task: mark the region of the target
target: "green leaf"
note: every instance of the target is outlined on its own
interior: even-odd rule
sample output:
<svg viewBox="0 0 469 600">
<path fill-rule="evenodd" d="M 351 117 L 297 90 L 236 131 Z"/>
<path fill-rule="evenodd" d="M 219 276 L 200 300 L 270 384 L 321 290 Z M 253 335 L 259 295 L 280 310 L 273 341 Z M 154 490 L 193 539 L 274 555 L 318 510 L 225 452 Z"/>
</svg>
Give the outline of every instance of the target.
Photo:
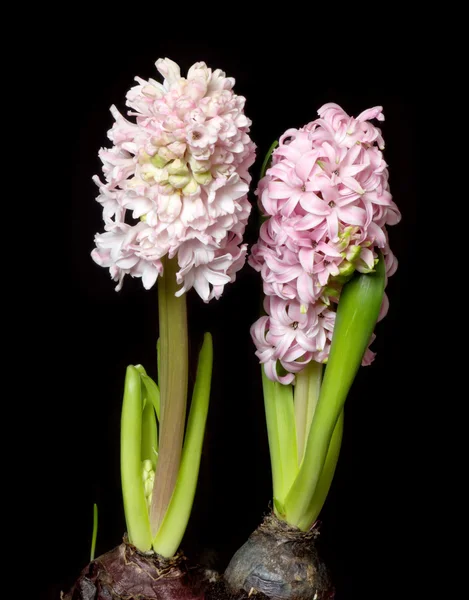
<svg viewBox="0 0 469 600">
<path fill-rule="evenodd" d="M 160 394 L 159 389 L 155 382 L 147 375 L 144 373 L 141 374 L 141 379 L 144 386 L 144 392 L 145 398 L 149 400 L 152 404 L 155 410 L 158 421 L 160 421 Z"/>
<path fill-rule="evenodd" d="M 135 369 L 141 374 L 146 375 L 146 371 L 142 364 L 138 364 L 133 366 L 135 367 Z M 145 409 L 146 405 L 147 399 L 145 394 L 143 394 L 143 398 L 142 411 Z"/>
<path fill-rule="evenodd" d="M 283 385 L 277 382 L 273 382 L 266 376 L 263 367 L 262 371 L 263 391 L 270 453 L 273 484 L 273 496 L 279 502 L 283 502 L 295 478 L 298 471 L 297 436 L 296 431 L 293 397 L 293 390 L 291 385 Z"/>
<path fill-rule="evenodd" d="M 285 507 L 284 505 L 278 498 L 274 497 L 273 500 L 275 512 L 278 518 L 283 519 L 284 519 L 285 515 Z"/>
<path fill-rule="evenodd" d="M 267 428 L 270 455 L 273 489 L 273 496 L 276 498 L 283 493 L 283 478 L 281 456 L 281 449 L 279 443 L 279 437 L 278 432 L 274 382 L 269 379 L 265 373 L 263 366 L 261 364 L 261 369 L 265 412 Z"/>
<path fill-rule="evenodd" d="M 142 433 L 142 417 L 141 372 L 132 366 L 127 366 L 121 420 L 121 474 L 123 501 L 129 539 L 139 550 L 144 552 L 151 549 L 151 534 L 149 518 L 142 479 L 142 460 L 141 455 Z"/>
<path fill-rule="evenodd" d="M 271 145 L 265 157 L 261 168 L 260 174 L 260 178 L 261 180 L 264 176 L 268 167 L 269 167 L 271 161 L 271 157 L 273 152 L 278 145 L 278 140 L 275 140 Z"/>
<path fill-rule="evenodd" d="M 333 479 L 338 461 L 342 442 L 344 423 L 344 412 L 342 411 L 334 431 L 327 454 L 326 460 L 313 497 L 307 511 L 298 525 L 300 529 L 305 530 L 309 529 L 317 519 L 323 507 L 330 489 Z"/>
<path fill-rule="evenodd" d="M 93 510 L 93 524 L 92 539 L 90 555 L 90 562 L 94 560 L 95 554 L 97 537 L 98 525 L 98 507 L 96 503 L 94 503 Z"/>
<path fill-rule="evenodd" d="M 153 469 L 156 469 L 158 446 L 158 435 L 155 411 L 153 404 L 150 402 L 146 402 L 142 416 L 142 434 L 141 457 L 142 461 L 147 460 L 151 461 Z"/>
<path fill-rule="evenodd" d="M 297 475 L 299 467 L 297 448 L 297 438 L 292 385 L 284 385 L 275 381 L 275 401 L 277 416 L 277 423 L 280 451 L 280 458 L 282 462 L 283 484 L 282 494 L 279 497 L 283 502 Z"/>
<path fill-rule="evenodd" d="M 304 525 L 304 518 L 307 512 L 323 469 L 332 436 L 346 399 L 367 347 L 378 317 L 383 298 L 385 279 L 385 268 L 384 261 L 381 256 L 375 272 L 368 274 L 356 274 L 344 287 L 340 296 L 329 358 L 322 384 L 319 400 L 310 430 L 303 460 L 298 476 L 285 501 L 288 522 L 295 526 Z"/>
</svg>

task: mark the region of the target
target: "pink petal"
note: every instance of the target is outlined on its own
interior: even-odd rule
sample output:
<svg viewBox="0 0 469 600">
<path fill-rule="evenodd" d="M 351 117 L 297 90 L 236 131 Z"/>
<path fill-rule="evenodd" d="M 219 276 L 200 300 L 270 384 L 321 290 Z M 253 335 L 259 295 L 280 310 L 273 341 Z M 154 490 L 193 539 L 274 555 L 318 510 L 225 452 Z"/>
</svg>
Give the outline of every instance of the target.
<svg viewBox="0 0 469 600">
<path fill-rule="evenodd" d="M 317 294 L 315 294 L 314 283 L 313 277 L 307 273 L 303 273 L 297 277 L 297 284 L 298 298 L 302 303 L 307 304 L 314 302 L 316 298 Z"/>
<path fill-rule="evenodd" d="M 339 223 L 337 213 L 333 210 L 327 218 L 329 237 L 332 239 L 336 238 L 338 234 L 339 228 Z"/>
<path fill-rule="evenodd" d="M 145 289 L 151 289 L 156 282 L 158 275 L 158 271 L 156 267 L 150 264 L 147 264 L 144 269 L 142 277 L 142 282 Z"/>
<path fill-rule="evenodd" d="M 315 194 L 311 192 L 306 192 L 301 194 L 300 204 L 306 211 L 312 214 L 321 215 L 326 215 L 330 212 L 325 202 L 321 199 Z"/>
<path fill-rule="evenodd" d="M 280 213 L 286 217 L 289 217 L 296 207 L 299 201 L 303 194 L 300 192 L 293 191 L 290 197 L 286 203 L 282 207 Z"/>
<path fill-rule="evenodd" d="M 382 113 L 383 107 L 381 106 L 377 106 L 366 110 L 359 114 L 360 115 L 355 119 L 362 122 L 377 118 L 378 121 L 383 121 L 386 119 Z"/>
<path fill-rule="evenodd" d="M 352 225 L 364 226 L 366 219 L 366 214 L 365 210 L 355 206 L 350 206 L 343 208 L 338 208 L 337 211 L 342 221 L 347 224 Z"/>
<path fill-rule="evenodd" d="M 368 231 L 369 237 L 371 237 L 379 248 L 383 248 L 386 244 L 386 238 L 384 233 L 382 229 L 377 225 L 373 222 L 371 222 L 368 227 Z"/>
<path fill-rule="evenodd" d="M 298 254 L 299 260 L 302 267 L 306 273 L 312 274 L 313 270 L 315 253 L 315 250 L 311 248 L 301 248 Z"/>
<path fill-rule="evenodd" d="M 282 182 L 270 182 L 268 188 L 269 196 L 273 199 L 288 199 L 291 195 L 293 191 L 292 187 Z"/>
<path fill-rule="evenodd" d="M 315 228 L 321 224 L 325 220 L 325 216 L 320 216 L 309 214 L 304 217 L 297 223 L 296 228 L 299 231 L 303 231 Z"/>
<path fill-rule="evenodd" d="M 308 179 L 315 164 L 319 154 L 320 153 L 316 150 L 310 151 L 302 155 L 298 162 L 296 163 L 295 168 L 296 173 L 300 179 L 304 182 Z"/>
<path fill-rule="evenodd" d="M 346 186 L 351 190 L 359 194 L 364 194 L 365 190 L 361 187 L 360 183 L 354 178 L 349 176 L 341 176 L 341 180 L 345 186 Z"/>
</svg>

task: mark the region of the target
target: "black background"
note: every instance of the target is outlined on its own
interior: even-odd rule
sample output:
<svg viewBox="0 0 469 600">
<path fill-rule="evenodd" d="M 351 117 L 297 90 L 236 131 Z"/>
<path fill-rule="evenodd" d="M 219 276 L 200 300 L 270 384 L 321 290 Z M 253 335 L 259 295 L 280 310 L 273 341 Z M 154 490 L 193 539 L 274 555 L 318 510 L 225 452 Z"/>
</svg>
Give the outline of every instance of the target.
<svg viewBox="0 0 469 600">
<path fill-rule="evenodd" d="M 347 401 L 345 435 L 339 466 L 322 518 L 321 551 L 334 576 L 338 599 L 377 598 L 396 574 L 390 541 L 409 516 L 402 507 L 402 488 L 410 495 L 411 479 L 405 456 L 412 452 L 410 406 L 415 396 L 411 375 L 415 351 L 408 300 L 416 261 L 417 159 L 417 122 L 416 91 L 411 78 L 413 54 L 407 55 L 405 71 L 399 55 L 382 56 L 371 66 L 363 52 L 349 55 L 346 47 L 334 57 L 326 47 L 317 52 L 312 41 L 301 46 L 271 42 L 239 45 L 228 33 L 224 40 L 202 40 L 155 35 L 106 42 L 102 28 L 92 26 L 92 20 L 78 34 L 62 37 L 59 46 L 66 66 L 56 83 L 62 89 L 50 110 L 66 115 L 66 126 L 55 134 L 55 149 L 64 163 L 60 173 L 63 178 L 52 226 L 52 246 L 60 262 L 40 317 L 48 320 L 47 333 L 56 350 L 52 356 L 41 356 L 41 342 L 35 349 L 39 359 L 47 363 L 41 379 L 49 391 L 42 431 L 48 469 L 37 478 L 44 495 L 44 565 L 40 582 L 42 597 L 52 599 L 69 587 L 89 558 L 93 502 L 99 503 L 98 555 L 118 544 L 124 531 L 119 474 L 119 418 L 125 365 L 141 363 L 156 376 L 157 291 L 145 291 L 139 280 L 126 279 L 122 292 L 117 294 L 107 272 L 90 259 L 94 234 L 103 228 L 92 175 L 101 173 L 98 149 L 109 144 L 105 133 L 112 126 L 111 103 L 125 112 L 124 98 L 135 77 L 159 77 L 153 63 L 165 55 L 180 64 L 183 75 L 194 62 L 202 60 L 236 79 L 235 93 L 247 97 L 246 114 L 253 122 L 250 134 L 258 147 L 257 162 L 251 170 L 255 186 L 265 151 L 286 128 L 301 126 L 317 117 L 315 112 L 325 102 L 337 102 L 352 116 L 374 105 L 383 105 L 386 121 L 381 125 L 386 143 L 385 157 L 389 165 L 391 191 L 403 215 L 402 223 L 390 230 L 391 245 L 401 265 L 387 288 L 391 303 L 389 315 L 377 328 L 375 364 L 360 371 Z M 222 572 L 232 554 L 259 523 L 271 499 L 270 467 L 258 366 L 248 329 L 258 315 L 261 289 L 258 275 L 247 264 L 234 284 L 226 287 L 223 297 L 206 305 L 192 291 L 188 298 L 192 359 L 196 356 L 203 331 L 213 332 L 215 357 L 212 398 L 198 490 L 191 520 L 183 545 L 189 557 L 202 557 Z M 245 237 L 250 245 L 256 240 L 258 224 L 254 212 Z M 63 231 L 64 217 L 69 226 Z"/>
</svg>

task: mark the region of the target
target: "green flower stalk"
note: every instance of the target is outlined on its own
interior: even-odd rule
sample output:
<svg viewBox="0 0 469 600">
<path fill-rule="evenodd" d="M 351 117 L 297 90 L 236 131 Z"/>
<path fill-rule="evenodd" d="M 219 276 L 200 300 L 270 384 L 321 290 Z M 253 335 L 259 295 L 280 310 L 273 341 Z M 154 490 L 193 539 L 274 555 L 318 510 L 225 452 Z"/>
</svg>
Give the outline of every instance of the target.
<svg viewBox="0 0 469 600">
<path fill-rule="evenodd" d="M 164 259 L 165 273 L 158 284 L 160 347 L 159 377 L 161 405 L 161 425 L 159 455 L 156 471 L 150 514 L 152 537 L 155 537 L 163 520 L 174 490 L 179 470 L 183 442 L 187 399 L 188 367 L 188 344 L 186 302 L 186 296 L 176 297 L 177 290 L 176 273 L 179 269 L 177 261 Z"/>
<path fill-rule="evenodd" d="M 200 353 L 196 381 L 193 393 L 178 476 L 168 509 L 159 531 L 153 541 L 153 546 L 156 552 L 163 556 L 172 556 L 176 551 L 181 541 L 188 523 L 196 489 L 202 448 L 205 428 L 209 405 L 213 357 L 213 348 L 210 334 L 205 334 L 204 342 Z"/>
</svg>

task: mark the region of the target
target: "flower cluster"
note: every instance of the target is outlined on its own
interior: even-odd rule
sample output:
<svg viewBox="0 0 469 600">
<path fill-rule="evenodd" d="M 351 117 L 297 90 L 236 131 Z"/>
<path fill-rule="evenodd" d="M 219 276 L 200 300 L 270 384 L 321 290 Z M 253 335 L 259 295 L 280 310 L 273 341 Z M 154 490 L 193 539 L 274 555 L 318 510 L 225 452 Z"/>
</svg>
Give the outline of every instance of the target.
<svg viewBox="0 0 469 600">
<path fill-rule="evenodd" d="M 261 209 L 266 218 L 261 227 L 259 239 L 248 261 L 262 275 L 267 316 L 262 317 L 252 326 L 251 333 L 257 348 L 257 354 L 269 378 L 286 383 L 292 382 L 296 373 L 312 360 L 323 362 L 327 361 L 334 326 L 335 312 L 342 285 L 357 271 L 364 273 L 372 271 L 378 259 L 378 249 L 384 254 L 387 277 L 397 269 L 397 262 L 389 247 L 386 226 L 399 223 L 400 213 L 389 191 L 387 164 L 383 158 L 384 143 L 380 129 L 369 123 L 370 119 L 385 120 L 380 106 L 365 111 L 355 118 L 349 116 L 336 104 L 328 103 L 318 111 L 319 118 L 300 129 L 291 129 L 285 132 L 272 156 L 272 162 L 257 190 Z M 368 349 L 363 364 L 371 364 L 374 354 Z M 386 314 L 388 303 L 386 297 L 379 318 Z M 287 373 L 279 374 L 278 361 Z"/>
<path fill-rule="evenodd" d="M 146 80 L 136 77 L 137 85 L 128 92 L 126 104 L 130 107 L 129 116 L 136 117 L 136 123 L 128 122 L 113 105 L 111 109 L 115 122 L 108 135 L 114 146 L 100 151 L 105 183 L 94 177 L 100 192 L 97 201 L 102 204 L 106 232 L 96 235 L 92 256 L 96 263 L 109 269 L 120 290 L 125 274 L 141 278 L 145 289 L 151 288 L 163 271 L 162 258 L 167 255 L 171 259 L 177 256 L 179 268 L 176 281 L 182 285 L 179 296 L 193 287 L 204 301 L 220 297 L 226 283 L 233 280 L 245 261 L 246 247 L 242 240 L 250 209 L 247 193 L 251 179 L 248 170 L 255 158 L 255 146 L 248 135 L 251 122 L 244 114 L 245 99 L 232 91 L 235 81 L 220 70 L 211 71 L 203 62 L 195 63 L 189 70 L 186 78 L 181 77 L 178 65 L 167 58 L 156 61 L 156 67 L 164 78 L 163 85 L 152 79 Z"/>
</svg>

